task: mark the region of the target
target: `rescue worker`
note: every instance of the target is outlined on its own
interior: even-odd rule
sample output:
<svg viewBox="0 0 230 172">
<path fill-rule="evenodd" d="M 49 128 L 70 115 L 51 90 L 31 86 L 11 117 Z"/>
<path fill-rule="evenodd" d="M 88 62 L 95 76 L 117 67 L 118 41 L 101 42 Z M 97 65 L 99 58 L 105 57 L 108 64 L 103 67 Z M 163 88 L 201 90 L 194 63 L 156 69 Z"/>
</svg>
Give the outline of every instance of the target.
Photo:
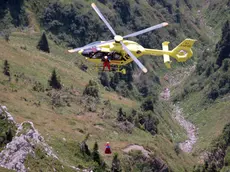
<svg viewBox="0 0 230 172">
<path fill-rule="evenodd" d="M 102 59 L 103 63 L 103 72 L 105 69 L 105 67 L 109 67 L 108 68 L 110 72 L 110 58 L 108 56 L 104 56 Z"/>
<path fill-rule="evenodd" d="M 109 143 L 109 142 L 106 143 L 105 154 L 111 154 L 112 153 L 111 150 Z"/>
</svg>

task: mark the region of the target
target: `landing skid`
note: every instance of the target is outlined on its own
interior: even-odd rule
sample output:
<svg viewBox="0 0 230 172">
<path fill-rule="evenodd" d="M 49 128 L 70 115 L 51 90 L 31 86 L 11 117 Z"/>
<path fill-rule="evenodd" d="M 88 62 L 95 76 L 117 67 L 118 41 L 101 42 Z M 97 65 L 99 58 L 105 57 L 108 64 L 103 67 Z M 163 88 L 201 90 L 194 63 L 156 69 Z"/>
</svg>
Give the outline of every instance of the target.
<svg viewBox="0 0 230 172">
<path fill-rule="evenodd" d="M 121 73 L 125 75 L 126 73 L 126 69 L 122 68 L 124 69 L 120 69 L 120 67 L 118 66 L 111 66 L 111 70 L 108 70 L 107 66 L 106 68 L 105 66 L 105 70 L 103 70 L 103 66 L 94 66 L 94 69 L 97 71 L 104 72 L 102 71 L 107 72 L 117 72 Z"/>
</svg>

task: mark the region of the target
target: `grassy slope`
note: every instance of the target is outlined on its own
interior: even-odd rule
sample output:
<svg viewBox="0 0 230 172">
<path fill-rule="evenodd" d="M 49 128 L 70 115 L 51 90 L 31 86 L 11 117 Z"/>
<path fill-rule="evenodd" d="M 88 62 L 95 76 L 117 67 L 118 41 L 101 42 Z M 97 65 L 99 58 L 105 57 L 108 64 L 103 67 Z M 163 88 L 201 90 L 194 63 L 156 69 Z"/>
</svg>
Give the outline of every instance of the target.
<svg viewBox="0 0 230 172">
<path fill-rule="evenodd" d="M 205 103 L 206 97 L 205 93 L 206 87 L 204 89 L 198 92 L 191 93 L 183 99 L 180 103 L 180 105 L 183 109 L 184 114 L 187 119 L 194 123 L 197 128 L 198 126 L 198 138 L 199 138 L 196 144 L 195 143 L 194 152 L 195 154 L 199 155 L 199 153 L 204 151 L 208 149 L 213 139 L 217 138 L 222 132 L 223 129 L 225 125 L 226 124 L 230 122 L 230 113 L 229 115 L 230 106 L 229 95 L 228 95 L 224 98 L 220 99 L 213 103 Z M 179 94 L 189 80 L 194 79 L 194 77 L 190 77 L 181 84 L 172 90 L 173 97 L 174 96 L 178 94 Z"/>
<path fill-rule="evenodd" d="M 3 172 L 13 172 L 13 170 L 10 170 L 0 167 L 0 171 Z"/>
<path fill-rule="evenodd" d="M 175 140 L 180 140 L 183 131 L 174 123 L 168 122 L 171 120 L 170 116 L 170 111 L 163 111 L 160 127 L 160 135 L 154 137 L 147 133 L 136 128 L 131 135 L 121 131 L 115 124 L 115 115 L 118 107 L 122 107 L 126 110 L 133 108 L 138 107 L 138 103 L 125 98 L 119 99 L 115 93 L 109 93 L 100 88 L 102 95 L 102 99 L 111 101 L 112 105 L 112 110 L 108 112 L 105 119 L 100 118 L 100 109 L 95 113 L 86 113 L 82 116 L 76 115 L 84 109 L 78 102 L 72 102 L 70 107 L 65 107 L 52 109 L 49 97 L 44 93 L 40 93 L 32 91 L 32 80 L 39 81 L 45 86 L 53 68 L 57 68 L 57 72 L 61 79 L 63 84 L 67 87 L 73 86 L 80 98 L 83 90 L 89 79 L 97 79 L 93 71 L 90 75 L 83 72 L 73 65 L 72 61 L 83 59 L 75 55 L 67 54 L 63 48 L 57 46 L 50 40 L 51 53 L 47 54 L 39 51 L 35 48 L 40 36 L 39 34 L 13 33 L 10 42 L 7 44 L 4 40 L 0 40 L 0 54 L 1 64 L 3 64 L 3 60 L 7 59 L 11 65 L 10 69 L 12 75 L 19 72 L 24 73 L 25 77 L 19 79 L 17 84 L 13 76 L 10 84 L 1 72 L 0 74 L 1 82 L 0 87 L 0 100 L 1 104 L 6 105 L 15 118 L 17 122 L 21 122 L 25 120 L 30 120 L 34 122 L 35 126 L 53 148 L 60 158 L 67 164 L 75 165 L 80 164 L 87 167 L 89 164 L 82 160 L 80 156 L 75 156 L 74 151 L 80 151 L 73 148 L 78 142 L 82 141 L 87 133 L 92 134 L 88 142 L 91 149 L 96 140 L 99 144 L 99 151 L 103 156 L 104 146 L 105 142 L 110 141 L 113 151 L 121 153 L 123 148 L 129 144 L 135 143 L 148 147 L 157 155 L 167 162 L 170 167 L 176 171 L 181 171 L 184 169 L 189 169 L 193 166 L 195 162 L 193 158 L 182 153 L 178 157 L 174 151 L 174 144 L 169 141 L 169 138 L 161 135 L 168 135 L 170 129 L 174 130 Z M 111 164 L 112 156 L 104 156 L 107 163 Z M 33 105 L 38 101 L 42 102 L 40 107 Z M 26 45 L 26 50 L 19 48 Z M 63 142 L 63 138 L 67 138 L 67 142 Z"/>
<path fill-rule="evenodd" d="M 213 104 L 208 104 L 204 106 L 203 106 L 198 103 L 202 103 L 202 101 L 204 96 L 201 91 L 200 93 L 194 93 L 189 96 L 190 97 L 186 99 L 181 102 L 183 108 L 186 116 L 188 119 L 195 123 L 195 124 L 199 129 L 198 128 L 199 135 L 199 139 L 195 147 L 195 152 L 199 152 L 204 150 L 207 149 L 213 139 L 217 138 L 217 136 L 221 134 L 224 126 L 228 123 L 230 122 L 230 116 L 229 112 L 230 108 L 230 101 L 225 99 L 226 100 L 222 99 L 218 101 Z"/>
<path fill-rule="evenodd" d="M 195 153 L 199 153 L 207 149 L 214 138 L 215 139 L 221 133 L 223 128 L 225 124 L 230 122 L 230 117 L 229 112 L 230 106 L 229 95 L 222 99 L 216 101 L 215 103 L 205 104 L 204 105 L 203 100 L 207 99 L 205 97 L 205 88 L 199 92 L 191 93 L 182 101 L 180 103 L 183 108 L 186 118 L 192 121 L 198 128 L 199 138 L 197 143 L 195 146 Z M 230 19 L 229 7 L 226 5 L 228 1 L 226 0 L 221 1 L 217 0 L 215 1 L 205 1 L 199 2 L 199 6 L 198 10 L 196 14 L 199 20 L 198 21 L 199 25 L 202 30 L 202 33 L 204 33 L 205 39 L 199 39 L 198 41 L 200 42 L 209 48 L 211 47 L 210 44 L 215 45 L 219 41 L 221 33 L 221 29 L 224 23 L 228 19 Z M 173 94 L 176 95 L 184 89 L 184 85 L 189 81 L 186 81 L 178 87 L 174 89 Z M 196 80 L 193 74 L 188 80 Z"/>
</svg>

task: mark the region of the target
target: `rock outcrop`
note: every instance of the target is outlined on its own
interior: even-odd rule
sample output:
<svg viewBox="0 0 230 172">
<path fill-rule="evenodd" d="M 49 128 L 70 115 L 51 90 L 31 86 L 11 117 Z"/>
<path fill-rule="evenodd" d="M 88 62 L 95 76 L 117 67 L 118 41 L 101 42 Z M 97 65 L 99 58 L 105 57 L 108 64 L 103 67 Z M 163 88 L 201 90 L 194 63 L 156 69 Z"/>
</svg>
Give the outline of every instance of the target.
<svg viewBox="0 0 230 172">
<path fill-rule="evenodd" d="M 0 166 L 4 167 L 5 168 L 15 170 L 19 172 L 26 172 L 27 170 L 25 166 L 24 167 L 24 162 L 28 154 L 35 154 L 34 151 L 36 146 L 41 146 L 44 150 L 48 156 L 52 156 L 57 159 L 59 158 L 52 152 L 52 148 L 48 145 L 45 143 L 44 139 L 34 127 L 33 123 L 29 121 L 24 122 L 21 124 L 17 124 L 12 116 L 7 110 L 8 109 L 4 106 L 0 106 L 0 113 L 1 115 L 5 115 L 5 118 L 9 121 L 13 123 L 17 126 L 17 130 L 16 135 L 12 140 L 11 142 L 7 144 L 2 152 L 0 152 Z"/>
<path fill-rule="evenodd" d="M 155 157 L 151 156 L 152 151 L 151 153 L 149 150 L 147 150 L 142 146 L 134 144 L 130 145 L 127 146 L 127 147 L 123 149 L 123 152 L 128 153 L 131 151 L 141 151 L 142 155 L 143 156 L 131 157 L 129 159 L 133 164 L 133 165 L 141 162 L 142 163 L 146 165 L 146 163 L 149 169 L 154 169 L 154 171 L 162 172 L 166 172 L 170 171 L 169 167 L 168 166 L 161 158 L 157 157 Z"/>
</svg>

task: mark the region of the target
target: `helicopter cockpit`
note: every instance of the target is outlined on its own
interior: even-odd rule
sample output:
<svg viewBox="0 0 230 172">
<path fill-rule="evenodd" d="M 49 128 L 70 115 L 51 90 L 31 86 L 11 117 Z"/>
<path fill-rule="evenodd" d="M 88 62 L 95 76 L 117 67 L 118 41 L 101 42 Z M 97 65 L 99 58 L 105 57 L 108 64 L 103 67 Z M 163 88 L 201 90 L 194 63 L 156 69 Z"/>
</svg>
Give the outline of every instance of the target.
<svg viewBox="0 0 230 172">
<path fill-rule="evenodd" d="M 112 51 L 114 52 L 101 52 L 101 49 L 98 47 L 91 47 L 93 48 L 85 49 L 82 53 L 83 56 L 95 59 L 101 59 L 105 56 L 107 56 L 111 59 L 109 60 L 120 60 L 122 59 L 122 55 L 119 53 Z"/>
</svg>

